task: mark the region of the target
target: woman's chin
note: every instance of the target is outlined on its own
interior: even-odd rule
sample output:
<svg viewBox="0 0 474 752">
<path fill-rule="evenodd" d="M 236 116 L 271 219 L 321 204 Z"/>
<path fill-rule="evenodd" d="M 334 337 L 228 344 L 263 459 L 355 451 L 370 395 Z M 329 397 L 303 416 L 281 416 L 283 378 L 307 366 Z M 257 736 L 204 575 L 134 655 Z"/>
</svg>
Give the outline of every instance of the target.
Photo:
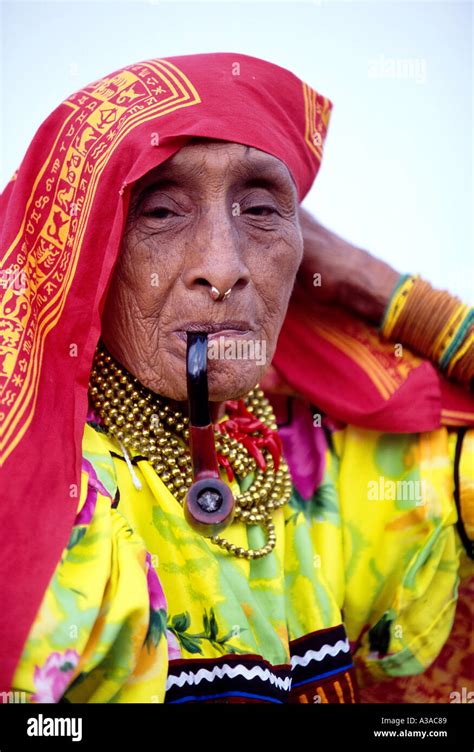
<svg viewBox="0 0 474 752">
<path fill-rule="evenodd" d="M 258 382 L 258 375 L 252 376 L 249 375 L 244 379 L 237 377 L 233 380 L 225 380 L 218 379 L 214 382 L 211 378 L 209 382 L 209 400 L 213 402 L 222 402 L 231 399 L 237 399 L 246 395 L 249 391 L 255 387 Z"/>
<path fill-rule="evenodd" d="M 208 372 L 208 388 L 210 401 L 215 402 L 221 402 L 230 399 L 236 399 L 242 397 L 255 387 L 265 370 L 265 367 L 260 366 L 254 361 L 241 361 L 215 361 L 211 363 Z"/>
</svg>

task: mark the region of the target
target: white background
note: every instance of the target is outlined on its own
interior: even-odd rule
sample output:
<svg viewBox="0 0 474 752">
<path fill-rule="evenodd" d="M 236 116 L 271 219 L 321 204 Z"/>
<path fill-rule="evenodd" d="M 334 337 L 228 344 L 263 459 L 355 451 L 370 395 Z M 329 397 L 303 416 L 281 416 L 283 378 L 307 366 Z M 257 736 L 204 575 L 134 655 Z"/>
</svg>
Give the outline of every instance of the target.
<svg viewBox="0 0 474 752">
<path fill-rule="evenodd" d="M 334 103 L 323 166 L 305 205 L 329 228 L 385 259 L 401 272 L 418 272 L 438 286 L 460 295 L 467 302 L 474 303 L 472 207 L 473 203 L 472 68 L 473 12 L 472 2 L 350 2 L 325 0 L 302 2 L 218 2 L 106 1 L 0 2 L 0 191 L 17 168 L 36 129 L 61 100 L 84 85 L 124 65 L 148 58 L 216 51 L 241 52 L 266 59 L 291 70 Z"/>
</svg>

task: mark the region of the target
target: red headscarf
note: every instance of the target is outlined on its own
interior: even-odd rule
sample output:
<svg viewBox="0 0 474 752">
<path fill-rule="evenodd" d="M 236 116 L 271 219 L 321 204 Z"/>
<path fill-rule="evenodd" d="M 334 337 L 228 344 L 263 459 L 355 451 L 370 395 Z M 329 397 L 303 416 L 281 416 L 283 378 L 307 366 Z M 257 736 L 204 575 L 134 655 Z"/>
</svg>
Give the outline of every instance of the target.
<svg viewBox="0 0 474 752">
<path fill-rule="evenodd" d="M 1 613 L 0 620 L 0 690 L 7 690 L 42 598 L 70 534 L 77 507 L 76 489 L 80 488 L 81 447 L 87 411 L 87 388 L 94 351 L 100 335 L 101 312 L 120 245 L 133 182 L 174 154 L 194 135 L 247 144 L 273 155 L 289 166 L 301 201 L 311 187 L 319 168 L 332 104 L 284 68 L 252 57 L 227 52 L 149 60 L 128 66 L 83 88 L 59 105 L 38 130 L 21 165 L 0 197 L 0 248 L 2 257 L 0 323 L 0 450 L 2 501 L 0 507 L 2 538 L 0 569 Z M 318 396 L 311 383 L 301 385 L 304 395 L 323 402 L 333 390 L 327 383 Z M 285 377 L 300 379 L 294 364 Z M 431 375 L 430 400 L 438 384 Z M 288 318 L 293 337 L 298 320 Z M 350 417 L 350 400 L 346 400 L 346 415 Z M 282 347 L 291 347 L 283 333 Z M 285 371 L 285 357 L 277 363 Z"/>
</svg>

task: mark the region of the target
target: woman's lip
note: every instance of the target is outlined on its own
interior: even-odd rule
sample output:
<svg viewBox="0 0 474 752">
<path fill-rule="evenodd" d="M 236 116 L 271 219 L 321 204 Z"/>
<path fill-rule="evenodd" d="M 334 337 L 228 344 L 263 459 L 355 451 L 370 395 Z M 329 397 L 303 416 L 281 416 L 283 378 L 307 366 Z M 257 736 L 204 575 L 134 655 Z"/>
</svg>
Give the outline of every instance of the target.
<svg viewBox="0 0 474 752">
<path fill-rule="evenodd" d="M 207 333 L 208 339 L 214 339 L 218 338 L 222 336 L 225 337 L 248 336 L 252 330 L 232 329 L 229 328 Z M 174 332 L 183 342 L 187 342 L 187 332 L 183 330 L 177 330 Z"/>
</svg>

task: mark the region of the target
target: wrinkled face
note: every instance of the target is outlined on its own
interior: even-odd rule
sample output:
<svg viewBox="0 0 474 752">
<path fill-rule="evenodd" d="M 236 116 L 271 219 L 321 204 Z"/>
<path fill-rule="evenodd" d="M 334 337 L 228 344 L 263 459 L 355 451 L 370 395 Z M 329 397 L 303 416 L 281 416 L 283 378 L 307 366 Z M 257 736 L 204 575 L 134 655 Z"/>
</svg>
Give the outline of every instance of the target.
<svg viewBox="0 0 474 752">
<path fill-rule="evenodd" d="M 160 395 L 179 401 L 186 400 L 186 330 L 210 330 L 208 352 L 209 398 L 217 402 L 244 395 L 261 379 L 273 356 L 302 254 L 303 244 L 298 218 L 297 190 L 287 168 L 280 160 L 254 148 L 229 142 L 194 139 L 168 160 L 136 183 L 132 193 L 120 257 L 115 269 L 104 310 L 102 337 L 110 352 L 143 384 Z M 209 295 L 213 286 L 222 293 L 230 289 L 231 293 L 225 300 L 215 301 Z"/>
</svg>

